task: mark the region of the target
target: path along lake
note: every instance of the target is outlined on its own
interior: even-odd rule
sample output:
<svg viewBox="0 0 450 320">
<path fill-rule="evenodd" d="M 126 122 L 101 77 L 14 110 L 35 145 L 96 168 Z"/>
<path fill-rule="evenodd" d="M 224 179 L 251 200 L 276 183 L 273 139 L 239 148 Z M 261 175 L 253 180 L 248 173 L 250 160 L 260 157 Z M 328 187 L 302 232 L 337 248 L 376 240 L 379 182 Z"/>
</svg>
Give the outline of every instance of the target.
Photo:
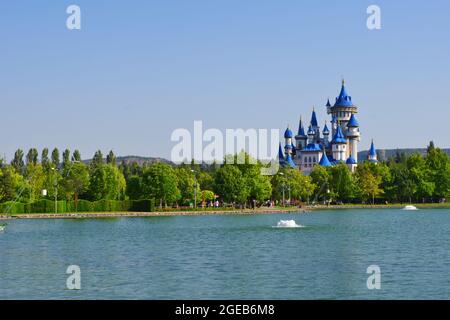
<svg viewBox="0 0 450 320">
<path fill-rule="evenodd" d="M 402 299 L 450 299 L 450 210 L 432 210 L 404 211 L 397 209 L 356 209 L 352 210 L 316 211 L 308 214 L 291 214 L 156 217 L 145 218 L 10 220 L 4 232 L 0 232 L 0 299 Z M 69 265 L 78 265 L 81 270 L 81 290 L 66 290 L 66 270 Z M 369 265 L 379 265 L 381 272 L 381 290 L 369 290 L 366 283 L 369 276 L 366 272 Z M 304 228 L 275 228 L 279 220 L 294 220 Z"/>
</svg>

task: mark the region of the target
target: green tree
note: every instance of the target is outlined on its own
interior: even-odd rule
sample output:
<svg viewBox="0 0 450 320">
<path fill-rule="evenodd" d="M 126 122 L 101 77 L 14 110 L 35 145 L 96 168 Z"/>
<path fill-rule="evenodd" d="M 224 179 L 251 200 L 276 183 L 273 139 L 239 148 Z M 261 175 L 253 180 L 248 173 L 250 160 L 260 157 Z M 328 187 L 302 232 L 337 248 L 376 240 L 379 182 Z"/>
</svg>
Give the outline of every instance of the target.
<svg viewBox="0 0 450 320">
<path fill-rule="evenodd" d="M 450 167 L 448 155 L 439 148 L 432 148 L 428 153 L 426 160 L 426 164 L 430 170 L 431 174 L 431 180 L 435 186 L 434 193 L 434 197 L 439 199 L 444 198 L 449 196 L 450 190 Z"/>
<path fill-rule="evenodd" d="M 26 156 L 26 163 L 28 164 L 32 164 L 36 165 L 38 162 L 38 153 L 37 149 L 33 148 L 30 148 Z"/>
<path fill-rule="evenodd" d="M 370 200 L 373 205 L 375 202 L 375 197 L 383 194 L 383 190 L 381 187 L 382 180 L 382 176 L 376 172 L 375 167 L 372 163 L 366 162 L 359 165 L 356 169 L 355 175 L 356 177 L 356 183 L 358 188 L 358 192 L 360 193 L 362 201 L 366 201 Z"/>
<path fill-rule="evenodd" d="M 106 163 L 109 164 L 114 165 L 115 167 L 116 163 L 116 157 L 113 151 L 111 150 L 108 154 L 106 158 Z"/>
<path fill-rule="evenodd" d="M 179 199 L 181 195 L 177 185 L 177 178 L 174 169 L 170 165 L 162 163 L 154 163 L 144 169 L 142 178 L 143 192 L 145 197 L 159 200 L 160 206 L 161 208 L 163 204 L 166 206 L 173 203 Z"/>
<path fill-rule="evenodd" d="M 44 187 L 45 179 L 45 174 L 43 168 L 41 164 L 37 164 L 29 163 L 26 167 L 24 176 L 29 187 L 28 191 L 29 201 L 33 202 L 40 197 L 41 192 Z"/>
<path fill-rule="evenodd" d="M 19 187 L 23 182 L 23 177 L 15 171 L 13 167 L 7 166 L 3 166 L 0 171 L 0 202 L 11 201 L 16 199 L 17 191 Z"/>
<path fill-rule="evenodd" d="M 214 190 L 225 202 L 232 203 L 236 202 L 242 204 L 246 202 L 250 194 L 250 191 L 242 174 L 241 170 L 235 165 L 226 164 L 217 170 L 215 175 Z"/>
<path fill-rule="evenodd" d="M 100 166 L 104 164 L 103 155 L 101 151 L 99 150 L 97 151 L 96 151 L 93 158 L 91 163 L 91 167 Z"/>
<path fill-rule="evenodd" d="M 60 164 L 60 156 L 58 148 L 54 148 L 51 155 L 52 164 L 53 168 L 54 168 L 58 169 Z"/>
<path fill-rule="evenodd" d="M 182 202 L 186 203 L 194 199 L 195 193 L 195 189 L 197 193 L 197 201 L 200 202 L 200 194 L 201 190 L 197 182 L 194 174 L 189 167 L 182 166 L 175 168 L 175 172 L 177 179 L 177 185 L 180 191 L 181 196 L 180 199 Z"/>
<path fill-rule="evenodd" d="M 65 149 L 63 153 L 63 158 L 62 165 L 65 169 L 65 167 L 70 167 L 71 162 L 70 157 L 70 151 L 69 149 Z"/>
<path fill-rule="evenodd" d="M 69 200 L 73 198 L 75 202 L 75 206 L 77 211 L 78 205 L 79 195 L 82 194 L 88 190 L 90 180 L 88 167 L 82 162 L 77 162 L 73 163 L 68 163 L 64 168 L 63 174 L 64 178 L 62 181 L 62 186 L 64 191 L 66 195 L 66 199 Z"/>
<path fill-rule="evenodd" d="M 49 153 L 49 149 L 48 148 L 44 148 L 41 153 L 41 163 L 43 166 L 45 171 L 47 172 L 50 167 Z"/>
<path fill-rule="evenodd" d="M 13 160 L 12 159 L 11 164 L 18 173 L 23 173 L 24 171 L 25 164 L 23 160 L 24 154 L 23 150 L 19 149 L 18 148 L 15 152 Z"/>
<path fill-rule="evenodd" d="M 315 194 L 314 201 L 321 200 L 325 201 L 326 200 L 331 200 L 328 198 L 328 191 L 330 188 L 330 170 L 326 168 L 328 167 L 319 166 L 315 166 L 311 172 L 310 175 L 312 182 L 315 186 L 315 190 L 316 190 Z"/>
<path fill-rule="evenodd" d="M 343 202 L 347 202 L 354 198 L 355 192 L 355 185 L 354 180 L 352 174 L 346 164 L 341 163 L 337 165 L 330 168 L 330 190 L 332 195 L 338 200 Z"/>
<path fill-rule="evenodd" d="M 137 175 L 133 175 L 128 178 L 128 180 L 126 186 L 126 193 L 131 200 L 137 200 L 142 198 L 143 197 L 142 188 L 143 188 L 142 183 L 142 178 Z"/>
<path fill-rule="evenodd" d="M 73 153 L 72 157 L 72 161 L 75 162 L 80 162 L 82 161 L 81 156 L 81 154 L 79 150 L 75 150 Z"/>
</svg>

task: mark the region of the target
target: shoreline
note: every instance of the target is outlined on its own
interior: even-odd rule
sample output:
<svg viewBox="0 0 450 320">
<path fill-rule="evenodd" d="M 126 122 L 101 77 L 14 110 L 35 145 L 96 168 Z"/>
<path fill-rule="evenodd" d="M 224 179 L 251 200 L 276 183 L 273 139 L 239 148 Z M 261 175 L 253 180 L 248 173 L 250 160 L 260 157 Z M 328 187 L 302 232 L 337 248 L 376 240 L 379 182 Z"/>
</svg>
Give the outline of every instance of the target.
<svg viewBox="0 0 450 320">
<path fill-rule="evenodd" d="M 174 211 L 136 212 L 97 212 L 65 213 L 61 214 L 47 213 L 23 214 L 14 214 L 10 215 L 0 214 L 0 220 L 23 219 L 89 219 L 110 218 L 133 217 L 161 217 L 184 216 L 228 215 L 248 215 L 271 214 L 303 214 L 321 210 L 340 210 L 363 209 L 401 209 L 407 204 L 390 204 L 386 205 L 321 205 L 307 206 L 300 208 L 296 207 L 282 208 L 245 209 L 223 210 Z M 420 209 L 450 209 L 450 203 L 442 204 L 413 204 Z"/>
</svg>

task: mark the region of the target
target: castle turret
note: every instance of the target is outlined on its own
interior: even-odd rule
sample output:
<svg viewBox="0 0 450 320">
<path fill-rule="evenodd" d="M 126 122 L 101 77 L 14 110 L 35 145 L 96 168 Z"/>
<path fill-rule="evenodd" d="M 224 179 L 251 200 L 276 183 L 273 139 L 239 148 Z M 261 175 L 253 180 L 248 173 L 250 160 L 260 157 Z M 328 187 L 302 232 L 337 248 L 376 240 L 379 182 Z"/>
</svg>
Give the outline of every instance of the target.
<svg viewBox="0 0 450 320">
<path fill-rule="evenodd" d="M 348 155 L 352 157 L 357 163 L 358 159 L 358 143 L 360 140 L 359 124 L 354 114 L 352 114 L 347 125 L 347 131 L 346 135 L 348 139 L 349 143 L 349 150 Z"/>
<path fill-rule="evenodd" d="M 302 150 L 306 147 L 308 138 L 305 132 L 302 121 L 302 118 L 300 117 L 298 132 L 296 136 L 295 137 L 297 150 Z"/>
<path fill-rule="evenodd" d="M 367 158 L 369 162 L 376 163 L 378 162 L 378 159 L 376 149 L 375 149 L 373 140 L 372 140 L 370 149 Z"/>
<path fill-rule="evenodd" d="M 320 138 L 320 128 L 318 124 L 317 118 L 315 110 L 315 108 L 313 107 L 311 119 L 311 124 L 313 131 L 314 129 L 315 135 L 313 143 L 315 143 L 319 142 Z"/>
<path fill-rule="evenodd" d="M 349 121 L 352 114 L 357 113 L 357 107 L 353 104 L 351 96 L 347 92 L 345 85 L 345 80 L 342 80 L 341 90 L 338 97 L 336 99 L 334 106 L 330 107 L 327 107 L 327 112 L 336 118 L 337 122 L 341 123 L 344 129 L 346 126 L 348 121 Z"/>
<path fill-rule="evenodd" d="M 332 165 L 327 156 L 325 151 L 324 150 L 320 161 L 319 164 L 321 166 L 327 167 L 332 166 Z"/>
<path fill-rule="evenodd" d="M 327 126 L 326 121 L 322 132 L 323 136 L 323 142 L 325 147 L 328 148 L 329 144 L 329 136 L 330 132 Z"/>
<path fill-rule="evenodd" d="M 312 127 L 312 125 L 310 125 L 307 133 L 308 137 L 308 144 L 315 143 L 315 135 L 316 135 L 315 131 Z"/>
<path fill-rule="evenodd" d="M 287 160 L 287 156 L 292 154 L 292 142 L 293 134 L 288 124 L 287 130 L 286 128 L 284 135 L 285 141 L 285 152 L 286 158 Z"/>
<path fill-rule="evenodd" d="M 338 124 L 336 132 L 331 143 L 332 147 L 332 153 L 334 160 L 339 161 L 345 161 L 346 159 L 345 155 L 346 155 L 347 140 L 344 135 L 341 126 Z"/>
<path fill-rule="evenodd" d="M 279 145 L 278 158 L 280 166 L 284 166 L 285 165 L 285 161 L 284 154 L 282 149 L 281 142 Z"/>
<path fill-rule="evenodd" d="M 351 154 L 346 161 L 346 163 L 348 167 L 351 172 L 354 172 L 357 166 L 357 162 Z"/>
</svg>

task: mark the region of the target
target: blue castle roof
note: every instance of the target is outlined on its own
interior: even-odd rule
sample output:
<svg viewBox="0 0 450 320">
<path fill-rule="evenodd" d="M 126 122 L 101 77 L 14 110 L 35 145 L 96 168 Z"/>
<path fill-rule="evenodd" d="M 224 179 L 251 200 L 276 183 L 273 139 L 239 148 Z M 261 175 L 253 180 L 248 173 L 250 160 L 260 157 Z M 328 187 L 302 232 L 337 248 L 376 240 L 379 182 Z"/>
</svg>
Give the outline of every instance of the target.
<svg viewBox="0 0 450 320">
<path fill-rule="evenodd" d="M 309 152 L 307 151 L 313 152 L 322 151 L 322 146 L 320 144 L 314 143 L 310 143 L 301 151 Z"/>
<path fill-rule="evenodd" d="M 284 154 L 281 146 L 281 142 L 279 145 L 278 157 L 281 164 L 282 161 L 284 161 Z"/>
<path fill-rule="evenodd" d="M 326 135 L 330 133 L 330 132 L 326 124 L 325 125 L 323 130 L 323 134 Z"/>
<path fill-rule="evenodd" d="M 334 144 L 347 143 L 347 141 L 343 133 L 342 129 L 340 125 L 338 125 L 337 128 L 336 132 L 332 140 L 333 145 Z"/>
<path fill-rule="evenodd" d="M 302 123 L 302 119 L 300 118 L 299 124 L 298 135 L 301 136 L 305 136 L 305 133 L 304 128 Z"/>
<path fill-rule="evenodd" d="M 357 163 L 355 159 L 354 159 L 352 155 L 351 154 L 347 160 L 346 159 L 346 164 L 356 165 Z"/>
<path fill-rule="evenodd" d="M 315 133 L 315 132 L 311 125 L 310 124 L 308 131 L 308 135 L 314 135 Z"/>
<path fill-rule="evenodd" d="M 336 97 L 336 101 L 334 106 L 342 106 L 344 107 L 353 106 L 351 96 L 349 96 L 346 90 L 345 86 L 345 82 L 343 79 L 342 84 L 341 91 L 338 97 Z"/>
<path fill-rule="evenodd" d="M 376 149 L 375 149 L 373 140 L 372 139 L 371 146 L 369 153 L 370 156 L 375 157 L 377 156 Z"/>
<path fill-rule="evenodd" d="M 314 109 L 313 108 L 311 120 L 311 124 L 313 127 L 317 127 L 318 125 L 317 117 Z"/>
<path fill-rule="evenodd" d="M 286 156 L 285 163 L 288 165 L 293 168 L 296 168 L 296 166 L 292 159 L 291 155 L 289 154 Z"/>
<path fill-rule="evenodd" d="M 324 152 L 322 157 L 319 163 L 320 166 L 324 166 L 327 167 L 332 166 L 332 165 L 327 156 L 325 152 Z"/>
<path fill-rule="evenodd" d="M 349 121 L 347 125 L 347 127 L 359 127 L 359 124 L 354 114 L 352 114 Z"/>
<path fill-rule="evenodd" d="M 289 139 L 287 138 L 292 138 L 293 136 L 293 134 L 290 128 L 288 127 L 290 126 L 288 126 L 284 134 L 284 138 Z"/>
<path fill-rule="evenodd" d="M 331 104 L 329 98 L 327 100 L 326 107 L 331 107 Z"/>
</svg>

